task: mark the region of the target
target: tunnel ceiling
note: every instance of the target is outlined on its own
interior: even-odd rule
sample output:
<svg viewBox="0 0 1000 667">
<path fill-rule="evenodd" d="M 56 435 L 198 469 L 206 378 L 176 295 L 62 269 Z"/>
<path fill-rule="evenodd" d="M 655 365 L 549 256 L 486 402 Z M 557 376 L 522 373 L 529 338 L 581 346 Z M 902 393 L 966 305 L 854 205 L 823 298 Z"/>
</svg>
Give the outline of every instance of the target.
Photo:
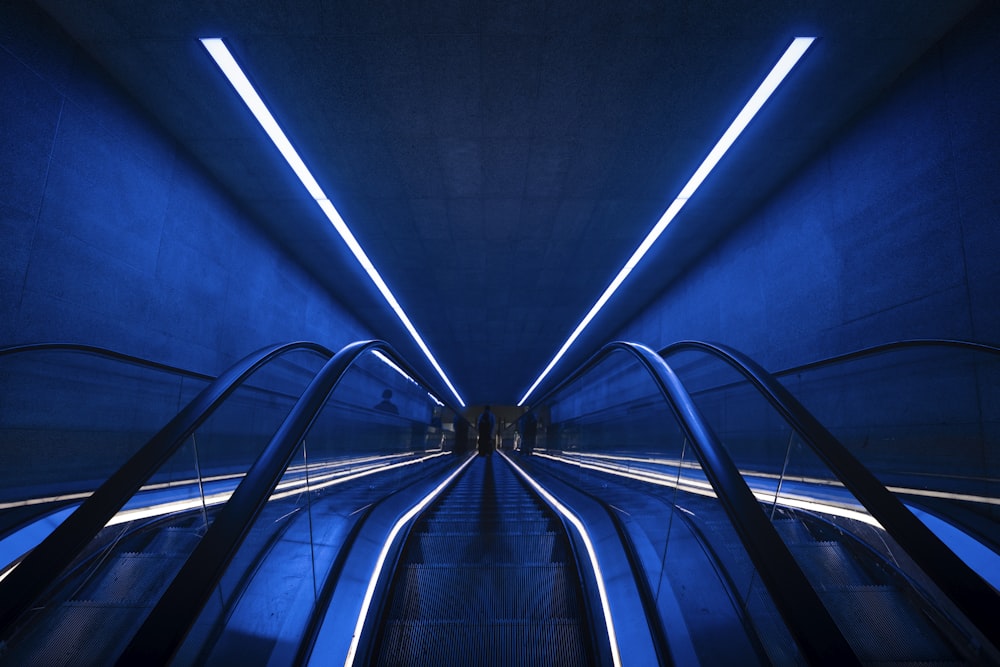
<svg viewBox="0 0 1000 667">
<path fill-rule="evenodd" d="M 248 213 L 379 337 L 386 338 L 431 378 L 437 377 L 333 230 L 197 42 L 197 37 L 224 37 L 319 182 L 352 229 L 467 402 L 516 403 L 656 221 L 794 36 L 817 36 L 818 41 L 553 374 L 570 371 L 747 216 L 968 11 L 972 2 L 928 0 L 609 2 L 601 1 L 283 2 L 275 0 L 136 2 L 132 0 L 40 0 L 41 5 Z"/>
</svg>

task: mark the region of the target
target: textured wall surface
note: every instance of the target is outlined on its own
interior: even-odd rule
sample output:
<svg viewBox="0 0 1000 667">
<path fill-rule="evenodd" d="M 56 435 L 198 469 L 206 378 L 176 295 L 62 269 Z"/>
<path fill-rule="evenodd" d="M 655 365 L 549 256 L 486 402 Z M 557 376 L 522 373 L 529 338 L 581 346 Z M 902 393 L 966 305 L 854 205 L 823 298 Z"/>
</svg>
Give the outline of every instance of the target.
<svg viewBox="0 0 1000 667">
<path fill-rule="evenodd" d="M 722 341 L 757 357 L 767 367 L 780 368 L 877 343 L 912 337 L 957 337 L 1000 343 L 1000 194 L 1000 58 L 994 42 L 1000 31 L 1000 14 L 995 3 L 988 3 L 931 50 L 792 179 L 770 197 L 765 205 L 619 332 L 619 337 L 659 345 L 690 338 Z"/>
<path fill-rule="evenodd" d="M 136 108 L 47 17 L 25 3 L 9 3 L 0 7 L 0 143 L 4 151 L 0 172 L 0 345 L 58 340 L 95 344 L 213 374 L 252 350 L 281 340 L 314 339 L 332 348 L 367 335 L 362 325 L 319 288 L 313 279 L 268 240 L 173 143 Z"/>
</svg>

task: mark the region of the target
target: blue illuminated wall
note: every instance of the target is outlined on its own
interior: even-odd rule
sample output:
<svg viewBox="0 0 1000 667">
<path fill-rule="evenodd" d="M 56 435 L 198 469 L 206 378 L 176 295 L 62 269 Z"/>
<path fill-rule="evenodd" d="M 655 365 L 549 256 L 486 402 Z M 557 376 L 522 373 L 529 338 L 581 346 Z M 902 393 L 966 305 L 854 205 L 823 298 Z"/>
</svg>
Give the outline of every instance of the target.
<svg viewBox="0 0 1000 667">
<path fill-rule="evenodd" d="M 362 326 L 319 288 L 311 277 L 270 242 L 184 153 L 137 109 L 47 17 L 28 3 L 3 3 L 0 12 L 0 174 L 0 345 L 58 340 L 92 343 L 209 373 L 218 372 L 234 360 L 264 345 L 285 340 L 313 339 L 333 347 L 368 335 Z"/>
<path fill-rule="evenodd" d="M 757 211 L 617 335 L 658 345 L 689 338 L 723 341 L 753 355 L 770 368 L 780 368 L 895 339 L 915 337 L 957 337 L 1000 343 L 1000 56 L 996 44 L 1000 29 L 1000 5 L 988 2 L 933 48 Z"/>
</svg>

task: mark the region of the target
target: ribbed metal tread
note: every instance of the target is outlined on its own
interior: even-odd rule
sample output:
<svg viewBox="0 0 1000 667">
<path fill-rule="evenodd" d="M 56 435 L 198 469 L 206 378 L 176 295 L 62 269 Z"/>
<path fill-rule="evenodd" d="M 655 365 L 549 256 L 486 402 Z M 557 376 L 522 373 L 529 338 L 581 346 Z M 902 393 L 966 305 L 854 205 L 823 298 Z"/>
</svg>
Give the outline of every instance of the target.
<svg viewBox="0 0 1000 667">
<path fill-rule="evenodd" d="M 388 622 L 384 630 L 383 650 L 373 664 L 382 666 L 405 665 L 412 667 L 455 665 L 473 665 L 487 667 L 515 665 L 543 665 L 557 667 L 574 667 L 591 663 L 584 648 L 586 644 L 579 621 L 557 619 L 544 621 L 494 621 L 487 623 L 478 623 L 465 620 L 451 621 L 395 620 Z"/>
<path fill-rule="evenodd" d="M 115 557 L 114 561 L 78 591 L 72 599 L 78 601 L 136 603 L 142 602 L 149 604 L 156 601 L 184 563 L 184 558 L 173 554 L 153 553 L 124 553 Z"/>
<path fill-rule="evenodd" d="M 384 665 L 576 665 L 593 663 L 575 562 L 560 521 L 536 498 L 531 495 L 505 462 L 495 461 L 477 459 L 452 490 L 447 491 L 413 528 L 402 553 L 382 615 L 378 637 L 372 649 L 371 664 Z"/>
<path fill-rule="evenodd" d="M 453 533 L 420 533 L 414 541 L 410 562 L 456 564 L 493 562 L 498 563 L 565 561 L 568 556 L 562 543 L 556 539 L 556 533 L 525 533 L 509 531 L 488 533 L 485 537 L 482 533 L 475 532 Z"/>
<path fill-rule="evenodd" d="M 855 585 L 869 585 L 874 583 L 861 567 L 856 560 L 839 542 L 813 542 L 806 544 L 791 544 L 789 548 L 796 560 L 815 588 L 820 591 L 830 588 Z"/>
<path fill-rule="evenodd" d="M 47 613 L 43 621 L 33 628 L 25 640 L 17 642 L 3 658 L 2 663 L 12 665 L 36 665 L 48 667 L 99 665 L 113 664 L 129 639 L 136 631 L 148 614 L 148 608 L 140 605 L 82 602 L 67 602 Z M 100 637 L 102 641 L 95 641 L 94 637 Z"/>
<path fill-rule="evenodd" d="M 822 592 L 821 596 L 840 628 L 864 663 L 920 664 L 956 661 L 958 657 L 949 645 L 923 614 L 905 599 L 904 594 L 895 588 L 883 586 L 849 586 L 838 589 Z"/>
<path fill-rule="evenodd" d="M 565 565 L 557 563 L 541 565 L 469 566 L 408 565 L 399 573 L 398 592 L 393 598 L 389 611 L 390 618 L 453 620 L 547 619 L 576 616 L 580 601 L 572 581 L 568 581 Z"/>
</svg>

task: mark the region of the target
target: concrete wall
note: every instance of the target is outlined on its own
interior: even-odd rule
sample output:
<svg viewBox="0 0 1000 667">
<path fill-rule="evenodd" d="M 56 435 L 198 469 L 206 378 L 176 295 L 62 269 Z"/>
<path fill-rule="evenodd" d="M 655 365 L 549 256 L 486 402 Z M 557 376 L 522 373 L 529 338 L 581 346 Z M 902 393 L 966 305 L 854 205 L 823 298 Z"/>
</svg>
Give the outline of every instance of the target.
<svg viewBox="0 0 1000 667">
<path fill-rule="evenodd" d="M 371 334 L 258 229 L 180 149 L 131 102 L 49 18 L 28 2 L 0 3 L 0 331 L 0 345 L 54 341 L 90 343 L 214 376 L 247 353 L 276 342 L 311 338 L 333 349 Z M 0 358 L 0 446 L 4 497 L 20 497 L 44 489 L 60 491 L 90 488 L 114 470 L 190 398 L 199 386 L 120 365 L 48 355 L 27 362 Z M 292 397 L 247 389 L 198 432 L 203 459 L 216 460 L 236 451 L 250 461 L 284 417 Z M 282 386 L 280 369 L 257 375 L 254 382 L 269 388 Z M 370 404 L 376 403 L 384 385 L 372 381 Z M 190 469 L 193 458 L 182 452 L 176 458 Z"/>
<path fill-rule="evenodd" d="M 633 321 L 622 328 L 618 336 L 658 345 L 689 338 L 723 341 L 753 355 L 770 368 L 780 368 L 877 343 L 908 337 L 958 337 L 1000 343 L 1000 194 L 1000 62 L 995 44 L 1000 28 L 998 4 L 984 2 L 984 7 L 933 48 L 789 182 Z"/>
<path fill-rule="evenodd" d="M 658 347 L 683 339 L 717 340 L 748 353 L 767 368 L 777 370 L 898 339 L 927 337 L 958 338 L 1000 344 L 1000 55 L 1000 4 L 987 2 L 917 62 L 760 208 L 617 334 Z M 1000 411 L 996 399 L 997 363 L 970 363 L 962 378 L 937 354 L 930 364 L 918 360 L 825 381 L 821 386 L 797 377 L 785 381 L 855 453 L 887 477 L 905 469 L 1000 476 Z M 726 416 L 717 426 L 734 450 L 761 449 L 750 458 L 767 459 L 768 439 L 744 431 L 758 408 L 734 394 L 717 396 L 708 411 Z M 998 490 L 987 485 L 980 492 L 995 496 Z"/>
<path fill-rule="evenodd" d="M 138 110 L 46 16 L 28 3 L 4 3 L 0 8 L 0 216 L 0 345 L 59 340 L 91 343 L 209 373 L 216 373 L 241 356 L 271 342 L 311 338 L 332 347 L 369 335 L 364 328 L 254 226 L 182 151 Z"/>
</svg>

